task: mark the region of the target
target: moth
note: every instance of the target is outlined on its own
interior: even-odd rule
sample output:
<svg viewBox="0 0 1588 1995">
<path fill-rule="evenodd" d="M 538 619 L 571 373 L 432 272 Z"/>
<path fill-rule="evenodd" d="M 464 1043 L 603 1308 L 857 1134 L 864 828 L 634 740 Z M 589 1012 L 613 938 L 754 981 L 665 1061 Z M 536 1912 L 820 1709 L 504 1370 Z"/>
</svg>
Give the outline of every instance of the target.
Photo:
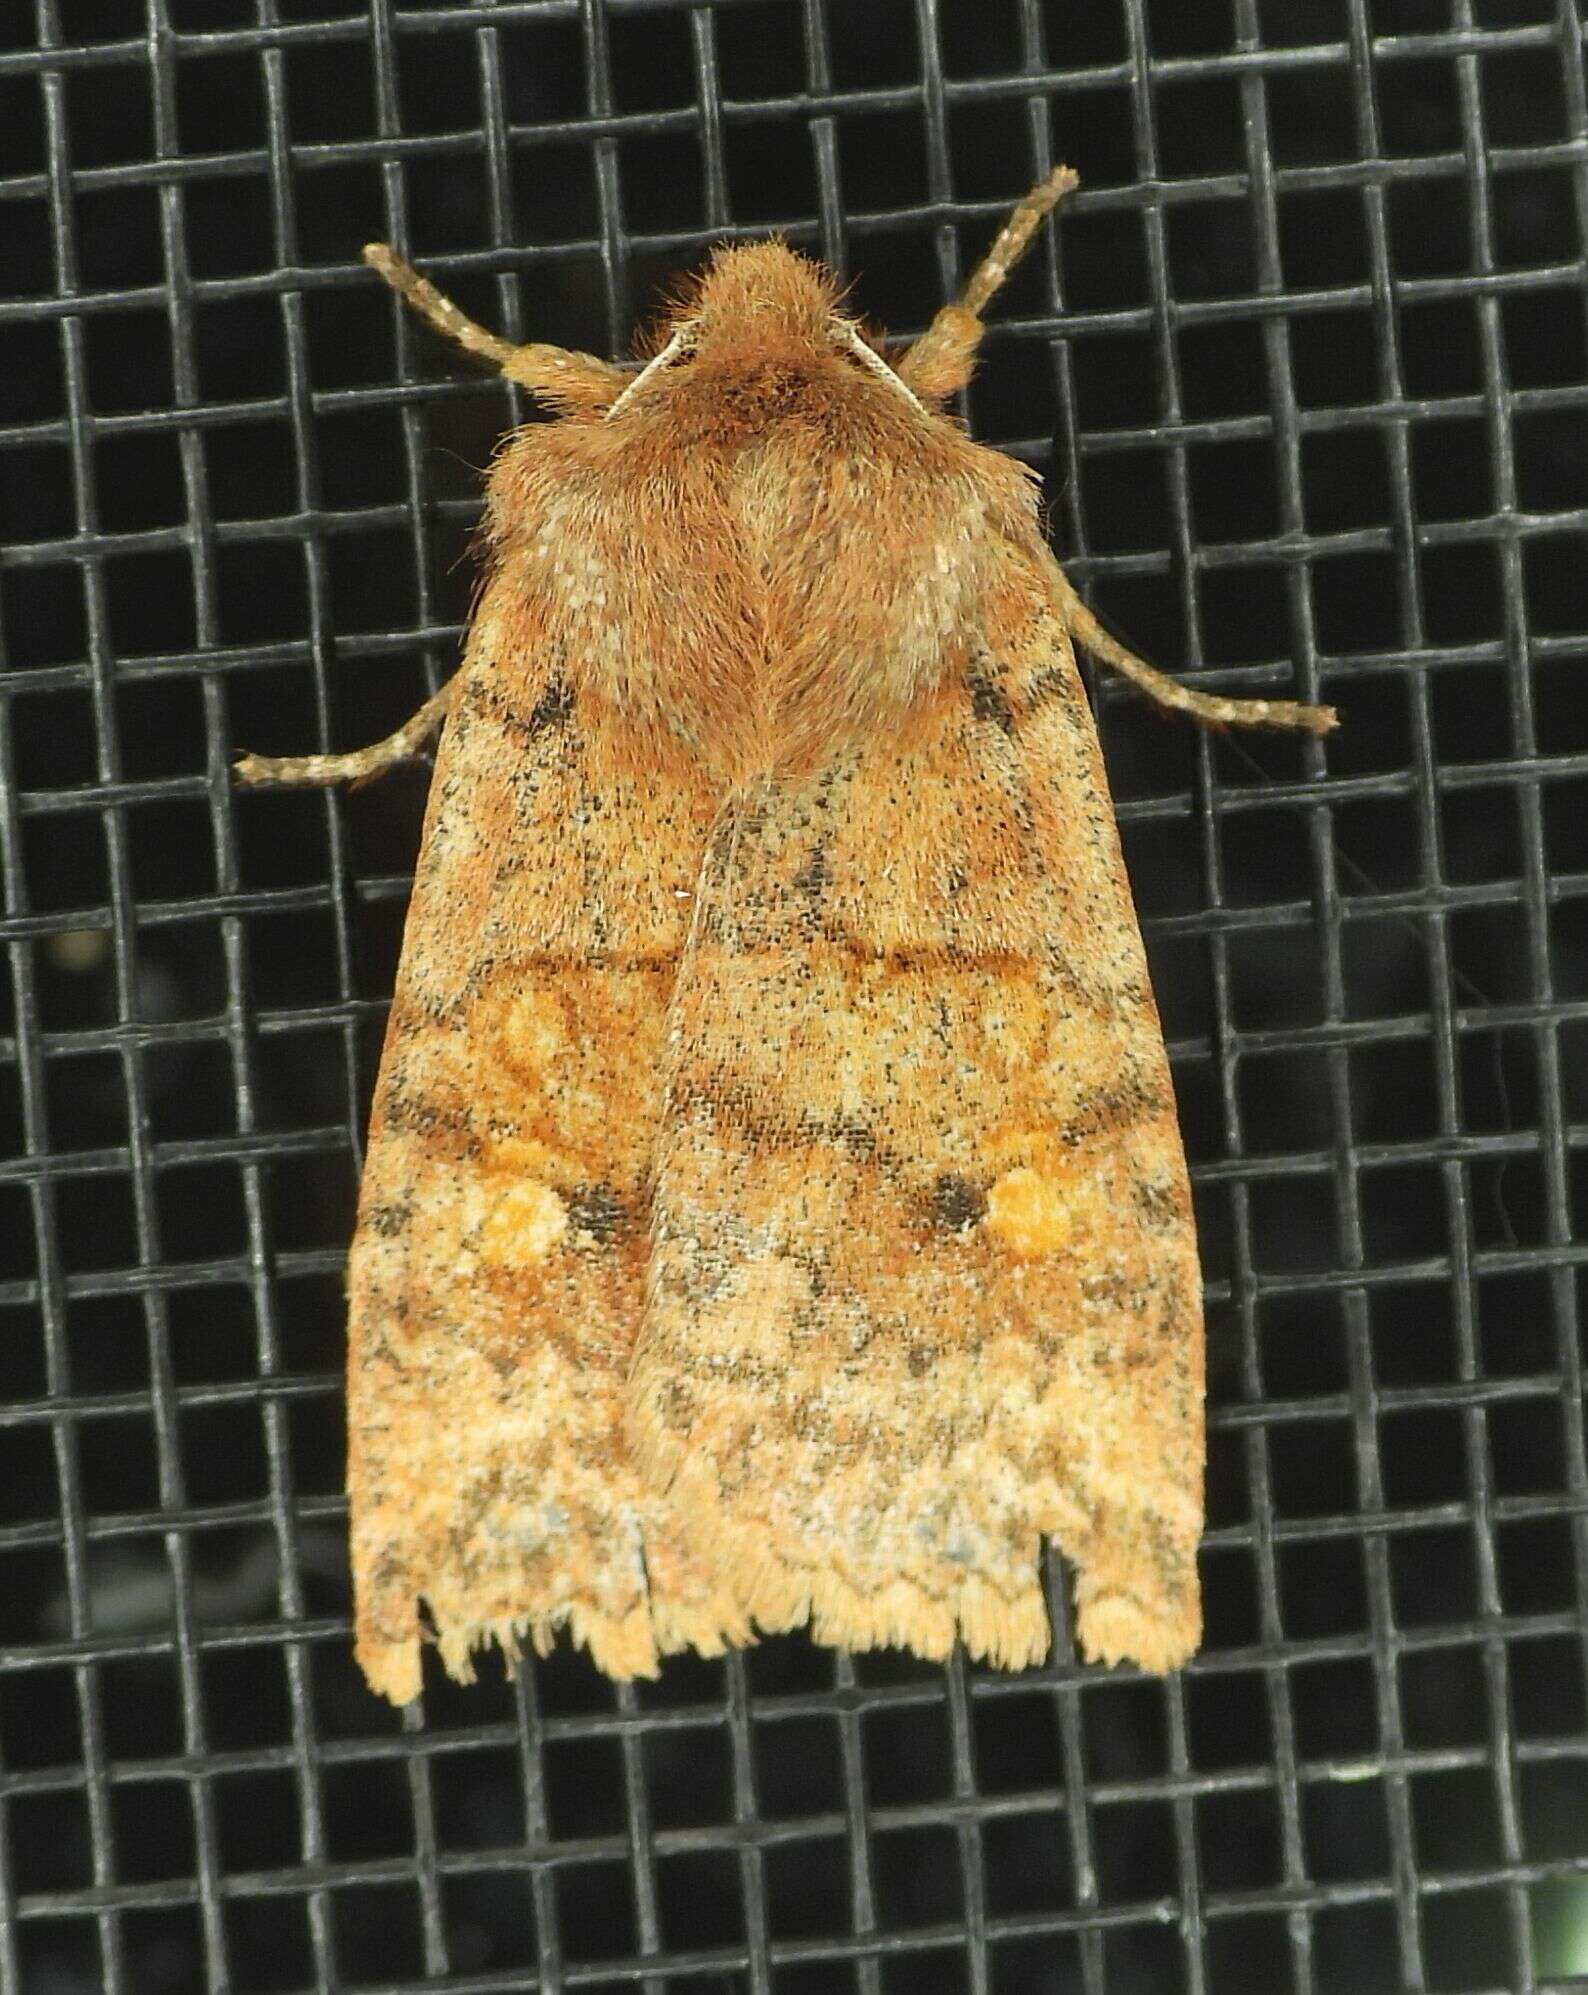
<svg viewBox="0 0 1588 1995">
<path fill-rule="evenodd" d="M 1123 673 L 1160 704 L 1212 721 L 1325 732 L 1330 709 L 1193 693 L 1125 651 L 1082 604 L 1044 542 L 1032 473 L 972 439 L 946 405 L 970 377 L 987 305 L 1075 174 L 1061 167 L 1020 202 L 959 300 L 895 354 L 844 313 L 831 275 L 778 240 L 717 249 L 637 368 L 486 333 L 382 244 L 366 258 L 432 325 L 530 391 L 552 418 L 509 435 L 488 475 L 484 577 L 460 672 L 403 729 L 361 753 L 241 761 L 242 782 L 327 784 L 375 776 L 442 731 L 375 1098 L 349 1273 L 349 1488 L 358 1657 L 372 1688 L 400 1704 L 418 1694 L 425 1634 L 457 1677 L 483 1645 L 544 1651 L 562 1629 L 615 1679 L 807 1623 L 818 1642 L 1028 1665 L 1049 1652 L 1039 1541 L 1053 1538 L 1076 1566 L 1076 1634 L 1086 1657 L 1168 1671 L 1198 1646 L 1204 1367 L 1198 1254 L 1166 1055 L 1075 646 Z"/>
</svg>

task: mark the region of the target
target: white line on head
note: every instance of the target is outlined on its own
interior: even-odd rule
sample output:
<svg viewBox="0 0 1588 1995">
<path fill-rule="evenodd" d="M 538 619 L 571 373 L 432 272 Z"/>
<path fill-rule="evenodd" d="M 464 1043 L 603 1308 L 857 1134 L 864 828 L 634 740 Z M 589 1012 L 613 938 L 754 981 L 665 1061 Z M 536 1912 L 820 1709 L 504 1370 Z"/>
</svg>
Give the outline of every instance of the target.
<svg viewBox="0 0 1588 1995">
<path fill-rule="evenodd" d="M 683 323 L 664 347 L 625 388 L 605 412 L 604 420 L 610 420 L 649 382 L 653 375 L 668 368 L 692 345 L 697 323 L 691 320 Z"/>
<path fill-rule="evenodd" d="M 847 349 L 871 371 L 882 379 L 915 408 L 922 409 L 922 405 L 911 389 L 899 377 L 883 358 L 870 347 L 850 321 L 835 317 L 830 322 L 830 329 L 836 342 Z"/>
</svg>

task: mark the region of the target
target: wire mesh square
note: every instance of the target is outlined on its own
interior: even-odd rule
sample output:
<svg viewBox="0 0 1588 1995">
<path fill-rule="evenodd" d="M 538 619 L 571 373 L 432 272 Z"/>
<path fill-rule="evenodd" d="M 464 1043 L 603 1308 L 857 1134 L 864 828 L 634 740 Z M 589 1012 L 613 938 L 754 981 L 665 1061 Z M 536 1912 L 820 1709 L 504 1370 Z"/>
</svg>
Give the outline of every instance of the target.
<svg viewBox="0 0 1588 1995">
<path fill-rule="evenodd" d="M 0 17 L 0 1431 L 0 1985 L 21 1990 L 882 1991 L 1524 1991 L 1588 1986 L 1588 1545 L 1581 1316 L 1588 1184 L 1588 107 L 1579 10 L 1562 0 L 36 0 Z M 358 745 L 393 728 L 451 671 L 467 611 L 480 467 L 524 406 L 409 320 L 357 260 L 365 238 L 388 237 L 503 333 L 614 353 L 711 241 L 779 229 L 837 269 L 862 310 L 901 331 L 925 324 L 1016 196 L 1060 158 L 1084 186 L 1005 294 L 965 411 L 975 431 L 1044 471 L 1055 542 L 1087 597 L 1148 656 L 1220 690 L 1335 700 L 1344 723 L 1325 748 L 1164 726 L 1107 683 L 1094 689 L 1192 1160 L 1211 1323 L 1205 1649 L 1168 1683 L 1078 1665 L 1056 1565 L 1053 1659 L 1021 1675 L 815 1650 L 800 1634 L 616 1690 L 568 1651 L 465 1690 L 428 1671 L 423 1706 L 399 1717 L 367 1694 L 350 1658 L 342 1468 L 342 1282 L 365 1118 L 419 828 L 422 770 L 352 795 L 238 795 L 232 756 Z"/>
</svg>

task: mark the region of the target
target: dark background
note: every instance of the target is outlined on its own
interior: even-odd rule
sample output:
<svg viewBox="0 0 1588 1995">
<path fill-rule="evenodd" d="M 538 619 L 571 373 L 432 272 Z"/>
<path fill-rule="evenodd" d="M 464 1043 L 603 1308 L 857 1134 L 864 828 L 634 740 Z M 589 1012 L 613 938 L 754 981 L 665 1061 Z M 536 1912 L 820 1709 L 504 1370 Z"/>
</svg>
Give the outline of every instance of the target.
<svg viewBox="0 0 1588 1995">
<path fill-rule="evenodd" d="M 0 1985 L 33 1995 L 209 1989 L 984 1991 L 1029 1995 L 1588 1988 L 1588 1550 L 1580 1314 L 1588 1183 L 1587 131 L 1580 20 L 1566 0 L 582 0 L 399 7 L 380 0 L 10 0 L 0 18 Z M 460 1691 L 429 1664 L 423 1708 L 402 1719 L 364 1690 L 348 1653 L 339 1291 L 372 1072 L 424 799 L 422 768 L 352 796 L 236 794 L 231 756 L 362 744 L 396 724 L 451 670 L 468 601 L 479 468 L 522 406 L 402 312 L 357 258 L 366 237 L 393 237 L 481 318 L 512 333 L 620 352 L 665 280 L 716 238 L 779 226 L 855 280 L 861 306 L 899 331 L 920 328 L 1033 178 L 1063 157 L 1085 187 L 1000 301 L 968 413 L 977 431 L 1041 466 L 1069 572 L 1124 636 L 1197 684 L 1337 702 L 1344 726 L 1327 744 L 1200 734 L 1104 684 L 1100 716 L 1195 1167 L 1211 1329 L 1207 1647 L 1169 1684 L 1076 1665 L 1059 1569 L 1052 1664 L 1021 1676 L 828 1654 L 797 1636 L 617 1692 L 574 1654 Z"/>
</svg>

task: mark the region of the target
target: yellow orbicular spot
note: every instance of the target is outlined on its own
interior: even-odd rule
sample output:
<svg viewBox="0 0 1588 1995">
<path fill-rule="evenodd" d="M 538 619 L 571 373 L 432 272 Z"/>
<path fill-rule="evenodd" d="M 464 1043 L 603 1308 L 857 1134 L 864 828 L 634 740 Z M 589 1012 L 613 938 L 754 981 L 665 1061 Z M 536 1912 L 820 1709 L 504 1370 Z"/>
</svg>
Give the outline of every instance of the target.
<svg viewBox="0 0 1588 1995">
<path fill-rule="evenodd" d="M 549 1187 L 532 1179 L 512 1186 L 496 1199 L 486 1217 L 481 1236 L 482 1259 L 500 1266 L 527 1267 L 545 1258 L 567 1230 L 570 1218 L 564 1201 Z"/>
<path fill-rule="evenodd" d="M 1069 1242 L 1074 1229 L 1075 1184 L 1043 1176 L 1027 1166 L 1007 1172 L 990 1187 L 984 1228 L 1022 1259 L 1057 1252 Z"/>
<path fill-rule="evenodd" d="M 566 1023 L 560 1006 L 545 992 L 531 987 L 514 1001 L 505 1017 L 505 1034 L 511 1055 L 521 1064 L 538 1069 L 547 1068 L 563 1050 L 566 1037 Z"/>
</svg>

